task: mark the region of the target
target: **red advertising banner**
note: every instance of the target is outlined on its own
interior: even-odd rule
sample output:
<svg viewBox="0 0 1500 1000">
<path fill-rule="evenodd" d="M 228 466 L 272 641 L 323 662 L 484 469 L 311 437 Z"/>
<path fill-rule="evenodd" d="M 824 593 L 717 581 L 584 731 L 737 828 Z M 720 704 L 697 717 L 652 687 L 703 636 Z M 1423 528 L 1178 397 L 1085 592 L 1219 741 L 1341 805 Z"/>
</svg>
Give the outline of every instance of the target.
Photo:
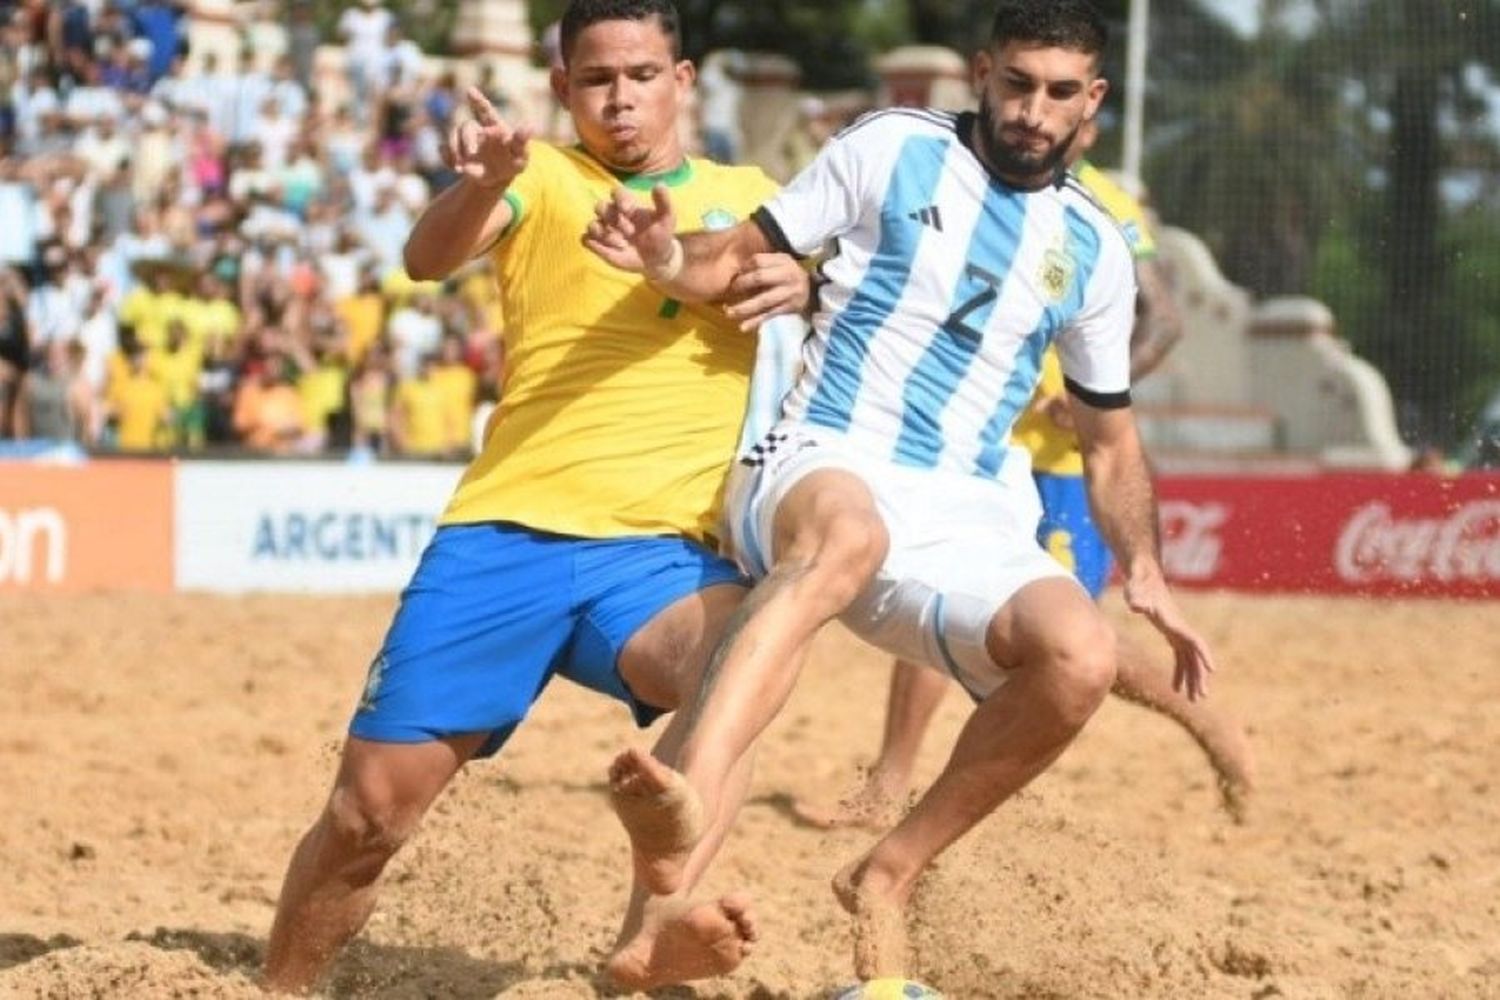
<svg viewBox="0 0 1500 1000">
<path fill-rule="evenodd" d="M 1329 473 L 1299 477 L 1168 476 L 1159 480 L 1164 564 L 1170 579 L 1185 586 L 1266 591 L 1500 599 L 1500 474 L 1480 473 L 1449 478 L 1426 474 Z"/>
<path fill-rule="evenodd" d="M 124 588 L 167 592 L 173 585 L 173 467 L 167 462 L 109 461 L 71 467 L 0 461 L 0 594 L 8 590 L 71 591 Z"/>
</svg>

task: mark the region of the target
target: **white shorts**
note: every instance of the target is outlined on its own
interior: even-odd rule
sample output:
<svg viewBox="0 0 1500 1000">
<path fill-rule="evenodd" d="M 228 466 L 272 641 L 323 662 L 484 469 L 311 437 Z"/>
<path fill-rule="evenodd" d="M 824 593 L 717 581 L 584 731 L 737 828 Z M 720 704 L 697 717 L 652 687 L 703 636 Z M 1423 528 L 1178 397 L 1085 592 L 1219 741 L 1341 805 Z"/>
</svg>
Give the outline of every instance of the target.
<svg viewBox="0 0 1500 1000">
<path fill-rule="evenodd" d="M 759 580 L 770 566 L 773 521 L 779 503 L 802 478 L 821 469 L 839 469 L 857 475 L 871 492 L 890 537 L 889 554 L 874 581 L 839 618 L 861 638 L 894 655 L 950 672 L 977 701 L 987 697 L 1005 680 L 1005 672 L 989 657 L 985 637 L 994 615 L 1023 586 L 1045 578 L 1075 579 L 1035 540 L 1041 509 L 1024 450 L 1012 449 L 1000 481 L 898 465 L 865 454 L 840 434 L 802 426 L 780 425 L 735 466 L 729 480 L 726 515 L 735 554 L 745 571 Z"/>
</svg>

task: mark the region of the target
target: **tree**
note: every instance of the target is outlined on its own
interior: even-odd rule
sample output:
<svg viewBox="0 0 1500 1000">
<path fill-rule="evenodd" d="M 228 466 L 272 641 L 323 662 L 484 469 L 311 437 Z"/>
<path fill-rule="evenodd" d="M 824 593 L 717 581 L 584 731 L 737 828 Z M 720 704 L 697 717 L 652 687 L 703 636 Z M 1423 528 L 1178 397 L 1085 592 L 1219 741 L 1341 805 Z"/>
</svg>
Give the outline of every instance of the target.
<svg viewBox="0 0 1500 1000">
<path fill-rule="evenodd" d="M 1295 9 L 1278 0 L 1262 3 L 1260 31 L 1243 38 L 1193 0 L 1154 0 L 1146 173 L 1164 217 L 1202 235 L 1218 255 L 1228 277 L 1258 294 L 1306 293 L 1334 304 L 1342 329 L 1387 374 L 1409 439 L 1450 443 L 1463 431 L 1485 375 L 1479 368 L 1495 333 L 1464 299 L 1473 292 L 1456 283 L 1455 260 L 1493 258 L 1496 229 L 1459 225 L 1465 214 L 1492 217 L 1500 149 L 1487 110 L 1500 41 L 1497 0 L 1439 4 L 1426 0 L 1309 0 Z M 1443 193 L 1458 168 L 1472 175 L 1477 193 L 1461 206 Z"/>
</svg>

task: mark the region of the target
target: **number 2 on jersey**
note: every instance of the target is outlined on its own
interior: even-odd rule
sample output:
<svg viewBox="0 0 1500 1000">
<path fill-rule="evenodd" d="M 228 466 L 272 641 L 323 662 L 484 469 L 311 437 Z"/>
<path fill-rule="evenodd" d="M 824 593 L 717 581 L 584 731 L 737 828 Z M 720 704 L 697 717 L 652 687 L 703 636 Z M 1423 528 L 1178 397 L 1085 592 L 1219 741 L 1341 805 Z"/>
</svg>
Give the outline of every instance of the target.
<svg viewBox="0 0 1500 1000">
<path fill-rule="evenodd" d="M 982 282 L 982 287 L 955 309 L 943 323 L 943 329 L 956 337 L 972 339 L 977 342 L 983 340 L 983 331 L 969 325 L 966 321 L 969 316 L 997 300 L 1000 278 L 975 264 L 970 263 L 965 266 L 965 278 Z"/>
</svg>

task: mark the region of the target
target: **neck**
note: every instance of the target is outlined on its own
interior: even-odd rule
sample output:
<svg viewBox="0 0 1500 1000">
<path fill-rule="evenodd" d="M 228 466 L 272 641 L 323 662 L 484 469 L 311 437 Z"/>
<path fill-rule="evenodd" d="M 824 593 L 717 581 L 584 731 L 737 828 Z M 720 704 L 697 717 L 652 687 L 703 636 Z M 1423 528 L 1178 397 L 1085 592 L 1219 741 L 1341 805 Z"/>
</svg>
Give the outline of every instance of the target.
<svg viewBox="0 0 1500 1000">
<path fill-rule="evenodd" d="M 581 142 L 575 147 L 585 152 L 611 173 L 621 178 L 670 173 L 682 167 L 686 161 L 681 145 L 675 139 L 654 150 L 639 164 L 628 166 L 615 163 L 607 156 Z"/>
<path fill-rule="evenodd" d="M 996 164 L 990 156 L 980 130 L 984 127 L 982 116 L 975 114 L 972 120 L 968 140 L 969 147 L 991 175 L 1013 188 L 1030 191 L 1039 190 L 1054 182 L 1058 173 L 1056 169 L 1023 174 L 1006 171 Z"/>
</svg>

